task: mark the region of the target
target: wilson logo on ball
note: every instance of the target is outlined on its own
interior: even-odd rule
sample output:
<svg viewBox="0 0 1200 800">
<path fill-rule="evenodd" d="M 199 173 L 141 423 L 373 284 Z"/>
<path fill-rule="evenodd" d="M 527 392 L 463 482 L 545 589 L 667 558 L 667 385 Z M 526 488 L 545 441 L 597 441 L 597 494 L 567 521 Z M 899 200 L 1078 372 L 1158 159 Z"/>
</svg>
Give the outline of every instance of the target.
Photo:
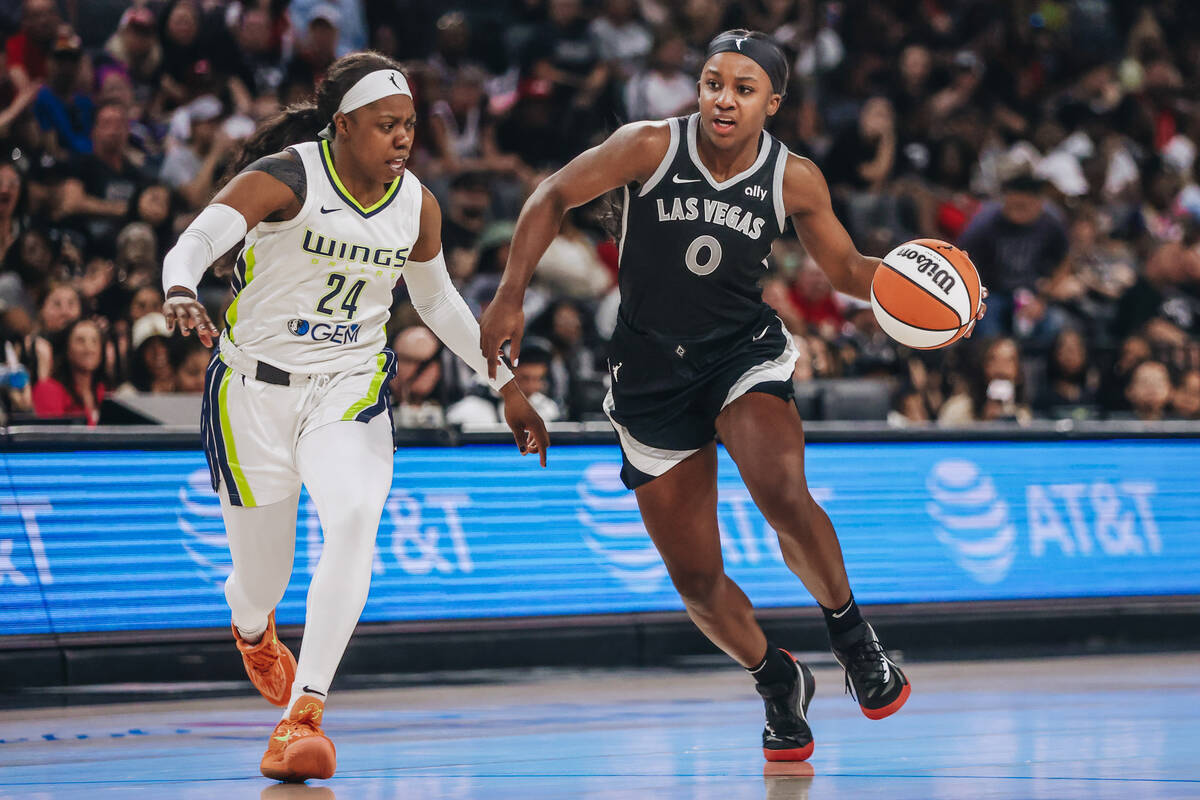
<svg viewBox="0 0 1200 800">
<path fill-rule="evenodd" d="M 957 282 L 951 270 L 941 266 L 940 260 L 936 260 L 928 255 L 912 248 L 905 247 L 895 252 L 898 256 L 916 261 L 917 272 L 928 276 L 945 294 L 949 294 Z"/>
</svg>

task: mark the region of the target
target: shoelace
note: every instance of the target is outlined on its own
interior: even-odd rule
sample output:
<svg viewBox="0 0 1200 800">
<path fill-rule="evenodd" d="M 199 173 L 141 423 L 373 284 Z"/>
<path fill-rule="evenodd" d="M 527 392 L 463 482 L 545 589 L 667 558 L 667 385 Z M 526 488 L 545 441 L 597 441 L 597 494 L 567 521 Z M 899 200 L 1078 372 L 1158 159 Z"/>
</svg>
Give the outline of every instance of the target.
<svg viewBox="0 0 1200 800">
<path fill-rule="evenodd" d="M 857 701 L 858 699 L 850 678 L 851 666 L 862 676 L 865 683 L 883 683 L 885 672 L 885 662 L 886 654 L 879 641 L 872 639 L 866 639 L 855 644 L 848 650 L 845 668 L 845 691 Z"/>
<path fill-rule="evenodd" d="M 278 656 L 274 647 L 267 647 L 260 651 L 248 654 L 250 663 L 254 670 L 257 672 L 265 674 L 270 672 L 278 662 Z"/>
</svg>

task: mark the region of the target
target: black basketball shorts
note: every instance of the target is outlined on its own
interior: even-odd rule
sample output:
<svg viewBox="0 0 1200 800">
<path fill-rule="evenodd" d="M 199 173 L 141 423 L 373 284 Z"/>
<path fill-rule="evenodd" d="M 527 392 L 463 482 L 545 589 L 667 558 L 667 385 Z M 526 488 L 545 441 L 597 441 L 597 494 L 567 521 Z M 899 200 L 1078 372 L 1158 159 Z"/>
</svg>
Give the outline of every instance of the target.
<svg viewBox="0 0 1200 800">
<path fill-rule="evenodd" d="M 798 353 L 787 330 L 773 313 L 766 314 L 729 336 L 680 342 L 653 334 L 635 332 L 619 321 L 610 346 L 609 370 L 612 382 L 603 407 L 617 433 L 623 456 L 622 481 L 632 490 L 661 475 L 715 439 L 715 421 L 723 409 L 739 397 L 751 392 L 765 392 L 790 401 L 794 395 L 792 376 Z"/>
</svg>

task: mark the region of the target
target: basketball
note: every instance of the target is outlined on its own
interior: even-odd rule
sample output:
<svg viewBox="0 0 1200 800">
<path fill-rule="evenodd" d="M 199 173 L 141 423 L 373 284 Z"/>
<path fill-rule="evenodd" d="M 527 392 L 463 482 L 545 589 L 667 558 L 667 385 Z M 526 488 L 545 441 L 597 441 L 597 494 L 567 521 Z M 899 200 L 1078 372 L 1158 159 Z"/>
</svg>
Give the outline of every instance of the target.
<svg viewBox="0 0 1200 800">
<path fill-rule="evenodd" d="M 966 253 L 953 245 L 936 239 L 918 239 L 896 247 L 884 257 L 873 277 L 870 298 L 875 317 L 884 331 L 899 343 L 915 349 L 935 349 L 947 346 L 964 335 L 981 306 L 981 283 L 977 270 Z"/>
</svg>

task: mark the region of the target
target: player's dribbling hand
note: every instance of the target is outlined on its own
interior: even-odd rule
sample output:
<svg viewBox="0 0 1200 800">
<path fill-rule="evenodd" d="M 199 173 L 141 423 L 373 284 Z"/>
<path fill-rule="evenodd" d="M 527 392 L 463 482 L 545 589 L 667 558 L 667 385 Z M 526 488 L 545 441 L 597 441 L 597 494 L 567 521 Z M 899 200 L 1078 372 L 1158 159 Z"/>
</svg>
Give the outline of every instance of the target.
<svg viewBox="0 0 1200 800">
<path fill-rule="evenodd" d="M 964 335 L 964 338 L 970 338 L 973 333 L 976 323 L 985 316 L 987 305 L 983 302 L 988 297 L 989 293 L 986 286 L 981 286 L 981 298 L 980 307 L 971 324 L 971 326 Z"/>
<path fill-rule="evenodd" d="M 500 393 L 504 399 L 504 413 L 505 419 L 513 434 L 517 445 L 522 455 L 529 453 L 537 453 L 540 457 L 541 466 L 545 468 L 547 461 L 547 451 L 550 444 L 549 437 L 544 422 L 517 386 L 515 378 L 500 389 Z"/>
<path fill-rule="evenodd" d="M 505 342 L 510 341 L 510 358 L 514 366 L 518 363 L 521 342 L 524 328 L 524 315 L 520 301 L 513 302 L 498 295 L 484 311 L 480 319 L 480 342 L 481 350 L 487 361 L 488 375 L 489 379 L 495 379 L 502 348 Z"/>
<path fill-rule="evenodd" d="M 194 295 L 179 293 L 168 297 L 163 306 L 163 313 L 169 331 L 173 331 L 177 325 L 183 335 L 187 336 L 193 330 L 204 345 L 211 348 L 219 333 L 209 317 L 205 308 Z"/>
</svg>

